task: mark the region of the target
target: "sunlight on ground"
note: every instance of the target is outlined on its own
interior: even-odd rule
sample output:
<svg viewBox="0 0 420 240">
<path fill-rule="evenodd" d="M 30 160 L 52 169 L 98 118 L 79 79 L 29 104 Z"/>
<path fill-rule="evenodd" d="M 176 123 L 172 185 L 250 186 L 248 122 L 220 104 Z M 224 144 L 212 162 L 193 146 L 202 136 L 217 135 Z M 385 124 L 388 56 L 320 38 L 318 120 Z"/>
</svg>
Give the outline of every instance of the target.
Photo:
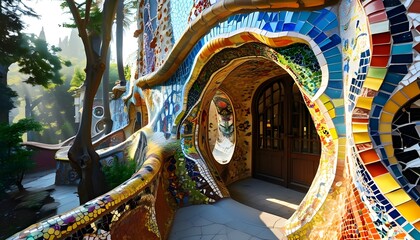
<svg viewBox="0 0 420 240">
<path fill-rule="evenodd" d="M 297 209 L 299 205 L 298 205 L 284 201 L 272 198 L 267 198 L 266 200 L 270 202 L 275 203 L 280 205 L 285 206 L 292 209 L 297 210 Z"/>
</svg>

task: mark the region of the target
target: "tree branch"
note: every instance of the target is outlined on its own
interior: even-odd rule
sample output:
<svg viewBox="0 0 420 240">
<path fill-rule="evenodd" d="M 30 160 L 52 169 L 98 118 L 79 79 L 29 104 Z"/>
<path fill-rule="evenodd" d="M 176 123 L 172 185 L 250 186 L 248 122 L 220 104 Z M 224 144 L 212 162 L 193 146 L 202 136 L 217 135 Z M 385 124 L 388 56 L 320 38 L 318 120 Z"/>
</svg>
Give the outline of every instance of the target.
<svg viewBox="0 0 420 240">
<path fill-rule="evenodd" d="M 107 52 L 108 52 L 111 39 L 112 27 L 105 27 L 108 26 L 112 26 L 113 22 L 115 18 L 117 6 L 118 1 L 124 1 L 122 0 L 105 0 L 104 5 L 103 13 L 102 30 L 102 36 L 101 57 L 105 59 Z"/>
</svg>

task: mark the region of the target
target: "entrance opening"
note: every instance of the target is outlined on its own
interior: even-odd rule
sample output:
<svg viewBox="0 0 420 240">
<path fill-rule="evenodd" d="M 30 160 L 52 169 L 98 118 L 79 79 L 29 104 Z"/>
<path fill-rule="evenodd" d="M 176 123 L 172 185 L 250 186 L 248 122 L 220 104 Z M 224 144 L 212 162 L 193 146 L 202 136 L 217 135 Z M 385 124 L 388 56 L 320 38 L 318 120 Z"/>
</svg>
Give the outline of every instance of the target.
<svg viewBox="0 0 420 240">
<path fill-rule="evenodd" d="M 301 93 L 291 77 L 287 75 L 282 76 L 269 81 L 258 89 L 254 97 L 253 110 L 253 176 L 260 179 L 269 181 L 283 186 L 289 188 L 304 192 L 308 190 L 317 171 L 319 163 L 321 144 L 312 119 L 303 100 Z"/>
</svg>

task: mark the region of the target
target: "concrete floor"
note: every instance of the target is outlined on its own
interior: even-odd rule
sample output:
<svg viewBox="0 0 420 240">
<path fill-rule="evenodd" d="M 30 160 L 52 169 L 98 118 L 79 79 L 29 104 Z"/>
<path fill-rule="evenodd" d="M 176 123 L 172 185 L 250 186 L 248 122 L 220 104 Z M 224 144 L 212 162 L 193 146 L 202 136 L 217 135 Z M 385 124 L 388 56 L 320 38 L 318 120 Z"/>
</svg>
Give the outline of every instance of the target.
<svg viewBox="0 0 420 240">
<path fill-rule="evenodd" d="M 293 213 L 303 198 L 305 194 L 284 188 L 280 186 L 256 179 L 250 178 L 235 183 L 229 186 L 229 190 L 232 198 L 227 198 L 210 205 L 196 205 L 183 208 L 177 211 L 169 238 L 170 240 L 221 239 L 237 240 L 254 239 L 286 239 L 285 235 L 280 228 L 284 223 Z"/>
</svg>

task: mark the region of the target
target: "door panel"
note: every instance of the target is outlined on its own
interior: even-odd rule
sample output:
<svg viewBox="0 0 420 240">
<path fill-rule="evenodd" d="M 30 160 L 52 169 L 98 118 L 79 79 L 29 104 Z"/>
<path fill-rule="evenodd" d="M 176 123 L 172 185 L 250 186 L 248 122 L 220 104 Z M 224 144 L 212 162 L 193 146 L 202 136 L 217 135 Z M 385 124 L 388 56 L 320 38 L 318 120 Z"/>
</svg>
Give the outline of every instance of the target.
<svg viewBox="0 0 420 240">
<path fill-rule="evenodd" d="M 253 109 L 254 118 L 253 163 L 253 176 L 259 178 L 301 191 L 306 191 L 308 190 L 317 171 L 319 163 L 321 145 L 314 124 L 301 95 L 300 91 L 291 78 L 287 76 L 272 81 L 257 91 L 254 102 Z"/>
</svg>

